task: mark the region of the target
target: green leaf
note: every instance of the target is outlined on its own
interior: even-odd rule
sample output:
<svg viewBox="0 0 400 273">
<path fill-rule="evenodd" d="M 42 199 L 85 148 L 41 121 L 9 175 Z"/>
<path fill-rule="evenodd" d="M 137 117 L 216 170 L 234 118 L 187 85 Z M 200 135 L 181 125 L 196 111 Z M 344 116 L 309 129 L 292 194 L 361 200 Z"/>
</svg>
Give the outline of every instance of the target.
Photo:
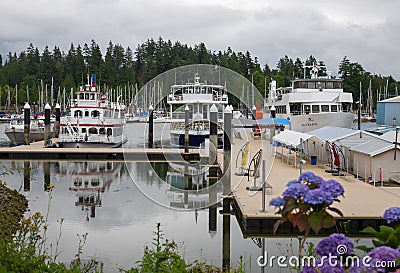
<svg viewBox="0 0 400 273">
<path fill-rule="evenodd" d="M 322 225 L 323 228 L 330 228 L 334 226 L 335 225 L 335 221 L 334 217 L 327 213 L 325 213 L 327 214 L 323 216 L 323 220 Z"/>
<path fill-rule="evenodd" d="M 373 248 L 362 245 L 358 246 L 355 247 L 355 248 L 365 252 L 367 253 L 373 249 Z"/>
<path fill-rule="evenodd" d="M 380 226 L 380 232 L 376 233 L 378 234 L 374 236 L 378 237 L 377 238 L 383 241 L 386 241 L 389 236 L 394 233 L 394 229 L 392 227 L 386 226 Z"/>
<path fill-rule="evenodd" d="M 373 228 L 369 226 L 360 231 L 362 233 L 366 233 L 372 235 L 376 237 L 379 233 L 380 232 L 378 232 Z"/>
<path fill-rule="evenodd" d="M 328 210 L 330 210 L 336 213 L 340 216 L 343 217 L 343 213 L 338 209 L 336 208 L 328 207 Z"/>
<path fill-rule="evenodd" d="M 322 227 L 323 223 L 323 216 L 315 212 L 311 212 L 313 213 L 310 213 L 308 218 L 308 222 L 312 230 L 314 230 L 315 233 L 318 233 Z"/>
</svg>

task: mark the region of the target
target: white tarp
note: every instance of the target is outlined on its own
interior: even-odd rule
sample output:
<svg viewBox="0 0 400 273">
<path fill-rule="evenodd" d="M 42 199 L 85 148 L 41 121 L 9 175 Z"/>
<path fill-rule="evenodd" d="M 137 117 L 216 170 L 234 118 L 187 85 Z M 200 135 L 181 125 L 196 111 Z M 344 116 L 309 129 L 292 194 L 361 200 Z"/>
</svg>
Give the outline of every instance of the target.
<svg viewBox="0 0 400 273">
<path fill-rule="evenodd" d="M 307 134 L 289 130 L 285 130 L 273 137 L 273 140 L 278 142 L 281 143 L 292 146 L 297 147 L 300 145 L 301 139 L 303 142 L 305 141 L 312 138 L 317 138 L 312 135 Z"/>
</svg>

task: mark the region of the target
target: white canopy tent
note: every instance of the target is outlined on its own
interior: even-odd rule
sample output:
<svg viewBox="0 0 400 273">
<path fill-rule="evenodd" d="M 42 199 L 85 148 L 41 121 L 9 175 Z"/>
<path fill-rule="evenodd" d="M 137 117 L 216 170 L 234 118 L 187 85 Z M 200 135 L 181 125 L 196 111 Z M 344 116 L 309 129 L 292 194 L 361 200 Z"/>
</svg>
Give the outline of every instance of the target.
<svg viewBox="0 0 400 273">
<path fill-rule="evenodd" d="M 324 141 L 319 139 L 315 136 L 308 134 L 289 130 L 285 130 L 278 134 L 273 137 L 273 140 L 286 145 L 298 148 L 300 145 L 302 140 L 304 142 L 308 140 L 312 140 L 317 142 L 324 143 Z"/>
</svg>

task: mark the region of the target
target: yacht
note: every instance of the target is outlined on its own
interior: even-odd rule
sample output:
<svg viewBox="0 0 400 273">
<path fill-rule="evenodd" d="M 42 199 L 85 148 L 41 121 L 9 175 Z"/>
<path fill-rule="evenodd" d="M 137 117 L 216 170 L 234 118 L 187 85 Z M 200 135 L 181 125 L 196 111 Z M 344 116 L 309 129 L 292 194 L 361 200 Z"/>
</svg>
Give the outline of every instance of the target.
<svg viewBox="0 0 400 273">
<path fill-rule="evenodd" d="M 119 96 L 116 103 L 109 101 L 106 94 L 102 94 L 96 85 L 96 75 L 92 74 L 91 79 L 85 86 L 76 91 L 77 98 L 73 100 L 70 110 L 70 115 L 61 118 L 60 125 L 60 134 L 57 146 L 65 148 L 89 148 L 116 147 L 120 146 L 128 140 L 124 134 L 124 130 L 126 122 L 125 115 L 125 106 L 119 102 Z"/>
<path fill-rule="evenodd" d="M 203 83 L 200 82 L 200 77 L 196 74 L 194 82 L 190 83 L 172 85 L 167 100 L 170 110 L 169 116 L 171 141 L 172 147 L 184 147 L 185 129 L 185 107 L 189 106 L 189 146 L 192 148 L 200 148 L 210 136 L 210 109 L 213 104 L 218 108 L 218 148 L 222 148 L 223 128 L 223 109 L 228 103 L 228 93 L 225 86 Z"/>
<path fill-rule="evenodd" d="M 329 126 L 351 128 L 353 123 L 352 105 L 353 101 L 352 94 L 344 91 L 343 88 L 342 79 L 331 77 L 330 75 L 319 78 L 318 73 L 320 67 L 314 64 L 310 72 L 311 77 L 302 79 L 292 79 L 290 87 L 276 88 L 276 81 L 272 80 L 270 87 L 269 95 L 265 103 L 267 107 L 264 109 L 269 109 L 274 105 L 276 113 L 276 118 L 284 118 L 290 120 L 290 129 L 299 132 L 308 132 L 322 127 Z"/>
</svg>

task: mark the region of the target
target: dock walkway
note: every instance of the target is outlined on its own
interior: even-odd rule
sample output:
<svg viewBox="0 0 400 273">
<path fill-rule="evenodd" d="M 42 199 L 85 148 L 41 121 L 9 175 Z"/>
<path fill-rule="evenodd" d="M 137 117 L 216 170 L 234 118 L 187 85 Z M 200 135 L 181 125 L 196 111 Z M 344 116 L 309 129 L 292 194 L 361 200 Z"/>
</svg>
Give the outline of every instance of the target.
<svg viewBox="0 0 400 273">
<path fill-rule="evenodd" d="M 245 140 L 235 138 L 232 148 L 231 174 L 232 180 L 233 200 L 232 205 L 237 219 L 245 237 L 272 236 L 272 225 L 279 219 L 279 215 L 275 215 L 275 209 L 269 205 L 269 201 L 273 198 L 281 195 L 285 189 L 287 182 L 298 178 L 300 173 L 298 168 L 292 163 L 299 159 L 294 160 L 295 153 L 289 153 L 287 148 L 273 147 L 268 140 L 254 140 L 249 137 Z M 340 203 L 335 202 L 334 206 L 342 211 L 344 218 L 338 217 L 338 226 L 331 230 L 323 230 L 320 234 L 335 232 L 341 229 L 346 229 L 347 232 L 354 235 L 360 235 L 359 232 L 363 227 L 370 225 L 376 227 L 387 222 L 381 217 L 386 209 L 393 206 L 399 206 L 400 202 L 400 187 L 375 187 L 356 179 L 353 175 L 339 176 L 334 176 L 324 170 L 329 168 L 323 165 L 311 165 L 308 160 L 302 167 L 303 172 L 310 171 L 326 180 L 334 179 L 341 183 L 345 191 L 344 198 L 340 198 Z M 238 170 L 235 166 L 236 157 L 240 149 L 246 142 L 248 140 L 251 148 L 251 156 L 262 148 L 263 150 L 263 159 L 266 160 L 266 180 L 272 187 L 269 192 L 273 194 L 266 195 L 266 211 L 262 212 L 262 191 L 250 191 L 245 188 L 254 184 L 251 177 L 249 182 L 247 177 L 235 175 Z M 278 228 L 278 234 L 290 236 L 298 232 L 291 227 L 290 222 Z M 257 185 L 261 185 L 261 176 L 255 180 Z M 277 150 L 279 150 L 280 156 L 275 157 Z"/>
</svg>

